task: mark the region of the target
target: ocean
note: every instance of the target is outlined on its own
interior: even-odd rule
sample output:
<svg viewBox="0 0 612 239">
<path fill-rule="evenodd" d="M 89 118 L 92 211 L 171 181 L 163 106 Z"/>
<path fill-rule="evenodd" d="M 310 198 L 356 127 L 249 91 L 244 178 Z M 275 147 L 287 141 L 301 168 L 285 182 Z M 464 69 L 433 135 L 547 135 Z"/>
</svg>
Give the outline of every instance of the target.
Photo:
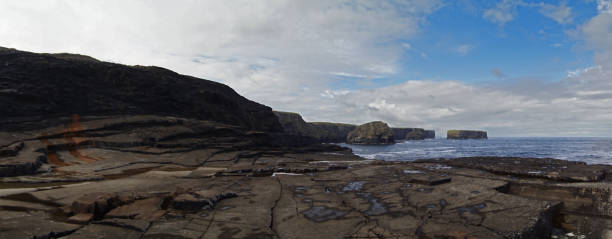
<svg viewBox="0 0 612 239">
<path fill-rule="evenodd" d="M 419 159 L 444 158 L 451 158 L 479 156 L 519 157 L 542 158 L 552 158 L 585 162 L 589 164 L 612 164 L 612 138 L 605 138 L 591 137 L 587 138 L 567 137 L 507 137 L 493 137 L 486 140 L 458 140 L 436 139 L 405 141 L 400 141 L 393 145 L 375 146 L 340 144 L 352 149 L 354 153 L 364 158 L 373 159 L 405 161 L 411 161 Z"/>
</svg>

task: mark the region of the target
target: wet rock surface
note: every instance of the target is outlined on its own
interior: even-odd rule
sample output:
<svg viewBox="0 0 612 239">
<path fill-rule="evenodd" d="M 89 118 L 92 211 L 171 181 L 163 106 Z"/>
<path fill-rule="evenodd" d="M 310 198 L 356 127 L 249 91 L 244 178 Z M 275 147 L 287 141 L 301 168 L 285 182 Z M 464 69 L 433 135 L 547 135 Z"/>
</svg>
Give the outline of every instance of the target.
<svg viewBox="0 0 612 239">
<path fill-rule="evenodd" d="M 40 167 L 48 170 L 3 178 L 6 182 L 0 184 L 0 238 L 14 238 L 40 236 L 63 238 L 393 238 L 546 238 L 557 232 L 580 234 L 588 230 L 605 236 L 606 221 L 589 224 L 570 216 L 578 209 L 597 217 L 610 216 L 607 178 L 609 167 L 556 160 L 535 159 L 472 158 L 410 162 L 390 162 L 361 159 L 344 148 L 333 145 L 316 145 L 297 147 L 265 146 L 266 134 L 251 134 L 239 128 L 214 122 L 155 116 L 131 116 L 127 117 L 80 117 L 68 124 L 23 133 L 23 147 L 16 156 L 4 157 L 25 161 L 43 155 Z M 537 169 L 553 176 L 534 177 L 531 172 Z M 33 231 L 28 225 L 33 223 L 44 225 Z"/>
</svg>

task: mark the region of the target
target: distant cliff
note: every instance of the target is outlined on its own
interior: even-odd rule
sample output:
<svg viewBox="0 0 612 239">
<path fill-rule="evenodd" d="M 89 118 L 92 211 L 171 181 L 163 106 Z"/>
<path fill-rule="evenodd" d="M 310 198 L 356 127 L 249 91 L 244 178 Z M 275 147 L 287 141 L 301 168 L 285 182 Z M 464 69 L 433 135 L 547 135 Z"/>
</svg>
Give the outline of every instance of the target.
<svg viewBox="0 0 612 239">
<path fill-rule="evenodd" d="M 357 128 L 357 125 L 340 123 L 318 122 L 306 122 L 298 113 L 288 112 L 274 111 L 274 113 L 278 118 L 281 125 L 285 133 L 292 135 L 305 136 L 314 138 L 320 142 L 335 143 L 346 142 L 349 133 Z M 391 128 L 391 131 L 395 140 L 420 140 L 432 138 L 435 138 L 435 131 L 431 130 L 425 130 L 421 128 Z"/>
<path fill-rule="evenodd" d="M 418 140 L 431 139 L 435 138 L 435 131 L 433 130 L 425 130 L 421 128 L 392 128 L 395 140 Z"/>
<path fill-rule="evenodd" d="M 301 116 L 298 113 L 274 111 L 279 120 L 280 123 L 286 133 L 292 135 L 305 136 L 314 138 L 320 142 L 345 142 L 348 134 L 358 126 L 355 125 L 338 123 L 318 122 L 305 122 Z"/>
<path fill-rule="evenodd" d="M 447 139 L 486 139 L 488 138 L 487 133 L 486 131 L 466 130 L 448 130 L 447 133 Z"/>
<path fill-rule="evenodd" d="M 379 121 L 376 121 L 368 123 L 359 126 L 348 134 L 347 139 L 347 143 L 352 144 L 366 144 L 370 145 L 383 144 L 391 144 L 395 143 L 394 138 L 393 131 L 386 123 Z"/>
</svg>

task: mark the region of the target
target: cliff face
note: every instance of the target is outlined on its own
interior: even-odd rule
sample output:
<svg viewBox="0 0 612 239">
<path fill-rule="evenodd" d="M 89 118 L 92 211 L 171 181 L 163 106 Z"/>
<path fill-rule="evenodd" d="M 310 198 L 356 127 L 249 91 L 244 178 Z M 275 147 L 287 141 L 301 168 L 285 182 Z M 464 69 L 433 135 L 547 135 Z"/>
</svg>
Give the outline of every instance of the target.
<svg viewBox="0 0 612 239">
<path fill-rule="evenodd" d="M 447 139 L 487 139 L 487 132 L 485 131 L 465 130 L 448 130 L 447 133 Z"/>
<path fill-rule="evenodd" d="M 375 121 L 373 122 L 367 123 L 359 126 L 354 130 L 349 133 L 347 137 L 347 143 L 352 144 L 373 144 L 371 145 L 380 144 L 394 144 L 394 137 L 392 129 L 385 123 L 380 121 Z"/>
<path fill-rule="evenodd" d="M 37 128 L 36 121 L 76 114 L 83 116 L 92 115 L 162 115 L 214 121 L 237 126 L 250 130 L 279 132 L 283 129 L 270 108 L 242 97 L 229 87 L 219 83 L 180 74 L 159 67 L 129 66 L 99 61 L 91 57 L 71 54 L 40 54 L 4 48 L 0 48 L 0 116 L 0 129 L 11 130 L 23 129 L 23 121 L 35 122 L 29 125 Z"/>
<path fill-rule="evenodd" d="M 290 112 L 284 112 L 274 111 L 279 120 L 286 134 L 310 137 L 315 139 L 319 142 L 344 142 L 349 132 L 355 129 L 358 126 L 347 124 L 320 122 L 305 122 L 299 114 Z"/>
</svg>

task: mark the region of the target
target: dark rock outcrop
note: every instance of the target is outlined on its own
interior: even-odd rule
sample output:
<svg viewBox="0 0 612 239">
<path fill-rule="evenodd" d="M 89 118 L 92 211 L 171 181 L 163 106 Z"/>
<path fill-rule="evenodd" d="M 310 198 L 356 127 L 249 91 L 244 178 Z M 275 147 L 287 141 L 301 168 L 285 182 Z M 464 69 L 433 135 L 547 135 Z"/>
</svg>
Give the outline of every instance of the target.
<svg viewBox="0 0 612 239">
<path fill-rule="evenodd" d="M 90 115 L 163 115 L 214 121 L 242 127 L 251 130 L 278 132 L 283 130 L 270 108 L 242 97 L 229 87 L 220 83 L 179 74 L 163 68 L 142 66 L 129 66 L 99 61 L 91 57 L 72 54 L 39 54 L 0 47 L 0 116 L 0 129 L 9 130 L 24 130 L 24 122 L 31 122 L 31 128 L 48 126 L 49 122 L 40 122 L 43 120 L 76 114 L 83 116 Z"/>
<path fill-rule="evenodd" d="M 20 150 L 24 147 L 24 143 L 20 141 L 4 147 L 1 147 L 0 145 L 0 157 L 16 156 Z"/>
<path fill-rule="evenodd" d="M 448 130 L 447 133 L 447 139 L 487 139 L 487 132 L 485 131 L 465 130 Z"/>
<path fill-rule="evenodd" d="M 435 131 L 433 130 L 425 130 L 425 139 L 435 139 Z"/>
<path fill-rule="evenodd" d="M 373 122 L 367 123 L 359 126 L 354 130 L 349 133 L 347 137 L 347 143 L 352 144 L 374 144 L 372 145 L 381 144 L 394 144 L 394 137 L 392 129 L 385 123 L 380 121 L 375 121 Z"/>
<path fill-rule="evenodd" d="M 280 122 L 284 130 L 284 132 L 290 135 L 294 135 L 314 138 L 316 141 L 325 143 L 332 142 L 344 142 L 348 134 L 358 126 L 355 125 L 338 123 L 318 122 L 305 122 L 299 114 L 290 112 L 284 112 L 274 111 Z"/>
</svg>

